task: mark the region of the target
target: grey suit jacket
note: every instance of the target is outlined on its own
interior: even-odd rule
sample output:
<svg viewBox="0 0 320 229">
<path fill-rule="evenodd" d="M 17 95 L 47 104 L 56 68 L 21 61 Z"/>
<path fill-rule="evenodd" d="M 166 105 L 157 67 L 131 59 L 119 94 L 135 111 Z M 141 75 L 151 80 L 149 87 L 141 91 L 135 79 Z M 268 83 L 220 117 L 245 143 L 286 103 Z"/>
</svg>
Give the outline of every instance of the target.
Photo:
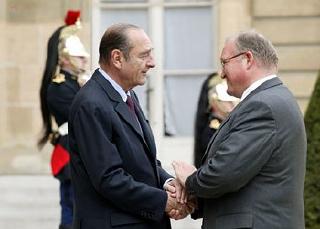
<svg viewBox="0 0 320 229">
<path fill-rule="evenodd" d="M 268 229 L 304 229 L 304 215 L 303 194 L 306 152 L 306 137 L 302 114 L 293 96 L 277 77 L 265 82 L 240 103 L 224 122 L 212 138 L 209 144 L 200 169 L 189 177 L 186 182 L 187 190 L 199 198 L 200 214 L 203 218 L 203 229 L 220 229 L 243 228 Z"/>
</svg>

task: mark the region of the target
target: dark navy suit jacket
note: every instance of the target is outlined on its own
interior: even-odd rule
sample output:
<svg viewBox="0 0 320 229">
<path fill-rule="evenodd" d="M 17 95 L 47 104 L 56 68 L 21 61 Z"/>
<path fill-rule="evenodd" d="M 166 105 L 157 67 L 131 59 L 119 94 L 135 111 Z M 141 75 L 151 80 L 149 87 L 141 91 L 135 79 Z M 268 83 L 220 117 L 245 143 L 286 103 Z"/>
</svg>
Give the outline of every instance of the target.
<svg viewBox="0 0 320 229">
<path fill-rule="evenodd" d="M 156 158 L 156 149 L 151 129 L 140 107 L 137 99 L 133 91 L 131 92 L 137 111 L 137 115 L 141 128 L 120 95 L 97 69 L 92 77 L 79 92 L 73 102 L 69 119 L 69 142 L 71 150 L 71 171 L 75 192 L 75 210 L 74 229 L 105 229 L 117 227 L 124 228 L 154 229 L 159 228 L 170 228 L 170 221 L 164 212 L 168 195 L 162 188 L 165 180 L 172 177 L 161 168 L 160 163 Z"/>
</svg>

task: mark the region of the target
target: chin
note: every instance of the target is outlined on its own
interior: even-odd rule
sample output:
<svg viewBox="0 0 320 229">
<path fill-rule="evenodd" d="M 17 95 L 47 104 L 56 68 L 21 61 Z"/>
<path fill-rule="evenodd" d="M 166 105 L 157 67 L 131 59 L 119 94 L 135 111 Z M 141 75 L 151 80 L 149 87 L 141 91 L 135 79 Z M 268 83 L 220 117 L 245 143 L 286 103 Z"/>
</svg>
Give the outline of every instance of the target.
<svg viewBox="0 0 320 229">
<path fill-rule="evenodd" d="M 228 86 L 227 92 L 230 96 L 234 96 L 234 92 L 233 94 L 232 90 L 228 89 L 230 88 Z"/>
<path fill-rule="evenodd" d="M 143 86 L 144 85 L 146 81 L 141 81 L 137 84 L 140 86 Z"/>
<path fill-rule="evenodd" d="M 139 80 L 139 85 L 144 85 L 146 82 L 146 77 L 144 77 Z"/>
</svg>

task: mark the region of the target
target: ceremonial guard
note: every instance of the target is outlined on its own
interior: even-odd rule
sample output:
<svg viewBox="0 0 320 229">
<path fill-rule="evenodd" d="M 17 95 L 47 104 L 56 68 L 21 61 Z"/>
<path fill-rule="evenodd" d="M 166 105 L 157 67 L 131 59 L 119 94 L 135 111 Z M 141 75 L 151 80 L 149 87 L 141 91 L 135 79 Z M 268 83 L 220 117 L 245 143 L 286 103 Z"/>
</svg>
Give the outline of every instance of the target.
<svg viewBox="0 0 320 229">
<path fill-rule="evenodd" d="M 198 102 L 195 123 L 194 151 L 194 164 L 198 169 L 201 164 L 201 160 L 205 152 L 210 139 L 215 132 L 219 127 L 221 123 L 238 103 L 238 99 L 234 97 L 227 94 L 227 85 L 225 81 L 221 79 L 218 73 L 211 73 L 204 82 L 202 86 Z"/>
<path fill-rule="evenodd" d="M 70 174 L 69 162 L 70 158 L 69 153 L 69 148 L 67 139 L 68 131 L 68 123 L 69 109 L 74 97 L 82 85 L 86 80 L 86 72 L 88 59 L 89 55 L 86 51 L 82 43 L 77 35 L 77 31 L 81 28 L 80 21 L 80 11 L 68 11 L 65 21 L 65 25 L 60 27 L 53 33 L 48 42 L 46 67 L 43 75 L 40 93 L 41 107 L 43 123 L 43 132 L 38 144 L 40 150 L 49 140 L 54 146 L 51 158 L 51 165 L 52 173 L 60 182 L 60 193 L 61 219 L 59 229 L 71 229 L 73 216 L 73 192 Z"/>
</svg>

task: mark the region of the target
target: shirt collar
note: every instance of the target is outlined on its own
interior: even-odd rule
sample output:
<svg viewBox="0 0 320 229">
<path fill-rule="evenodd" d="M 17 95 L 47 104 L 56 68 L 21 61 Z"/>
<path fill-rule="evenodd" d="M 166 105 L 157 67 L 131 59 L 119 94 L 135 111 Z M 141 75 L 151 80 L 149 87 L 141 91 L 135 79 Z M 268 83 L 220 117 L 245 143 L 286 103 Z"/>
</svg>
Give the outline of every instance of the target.
<svg viewBox="0 0 320 229">
<path fill-rule="evenodd" d="M 278 77 L 274 74 L 270 75 L 269 75 L 263 78 L 258 80 L 253 83 L 243 92 L 241 97 L 240 100 L 241 101 L 242 101 L 253 91 L 261 85 L 266 81 L 276 77 Z"/>
<path fill-rule="evenodd" d="M 112 86 L 120 95 L 123 101 L 126 102 L 127 98 L 127 96 L 130 96 L 130 92 L 129 91 L 126 93 L 121 86 L 108 75 L 105 71 L 100 68 L 99 67 L 99 71 L 103 76 L 104 78 L 110 82 Z"/>
</svg>

